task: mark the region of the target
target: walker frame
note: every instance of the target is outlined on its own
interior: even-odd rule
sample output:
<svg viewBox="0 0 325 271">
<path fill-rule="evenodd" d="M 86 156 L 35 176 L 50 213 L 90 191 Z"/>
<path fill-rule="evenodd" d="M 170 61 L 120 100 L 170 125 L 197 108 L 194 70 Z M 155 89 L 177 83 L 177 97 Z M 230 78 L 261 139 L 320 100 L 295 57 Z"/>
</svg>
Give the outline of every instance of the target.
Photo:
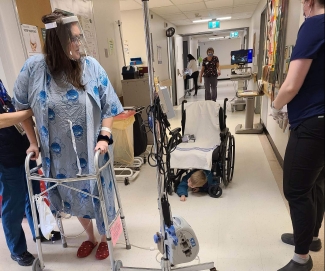
<svg viewBox="0 0 325 271">
<path fill-rule="evenodd" d="M 36 243 L 38 256 L 34 261 L 32 267 L 32 271 L 40 271 L 45 268 L 42 250 L 40 232 L 38 225 L 35 202 L 36 196 L 42 196 L 52 189 L 58 186 L 62 186 L 99 200 L 106 230 L 106 235 L 109 251 L 109 256 L 111 264 L 111 271 L 117 271 L 122 264 L 120 260 L 115 260 L 113 250 L 113 245 L 110 230 L 112 226 L 120 215 L 126 245 L 126 249 L 131 249 L 131 247 L 125 222 L 125 218 L 122 207 L 121 200 L 114 172 L 113 162 L 108 150 L 109 160 L 101 167 L 99 167 L 99 161 L 100 149 L 94 155 L 95 174 L 83 175 L 78 176 L 75 178 L 58 179 L 52 178 L 47 178 L 36 173 L 40 169 L 42 165 L 38 165 L 36 168 L 30 169 L 29 166 L 29 162 L 34 154 L 33 152 L 28 154 L 25 160 L 26 177 L 32 213 L 34 228 L 36 236 Z M 115 217 L 111 223 L 109 224 L 106 209 L 106 204 L 104 198 L 104 194 L 100 176 L 101 171 L 107 167 L 109 166 L 113 178 L 112 180 L 116 197 L 117 205 L 118 208 L 116 212 Z M 89 180 L 93 180 L 96 179 L 99 195 L 97 196 L 69 186 L 63 183 L 66 183 Z M 34 195 L 32 185 L 32 180 L 51 182 L 55 184 L 42 192 L 40 194 Z M 57 223 L 61 233 L 62 243 L 63 247 L 66 248 L 67 244 L 63 229 L 60 214 L 57 218 Z"/>
</svg>

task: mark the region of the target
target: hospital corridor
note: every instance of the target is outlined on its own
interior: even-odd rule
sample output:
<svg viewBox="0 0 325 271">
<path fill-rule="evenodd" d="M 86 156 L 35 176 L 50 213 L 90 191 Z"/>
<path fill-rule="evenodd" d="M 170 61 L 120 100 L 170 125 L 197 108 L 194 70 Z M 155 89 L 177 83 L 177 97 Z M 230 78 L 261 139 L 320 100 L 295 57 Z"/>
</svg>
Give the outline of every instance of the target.
<svg viewBox="0 0 325 271">
<path fill-rule="evenodd" d="M 222 271 L 273 271 L 285 264 L 288 258 L 292 256 L 293 247 L 282 243 L 280 238 L 282 233 L 292 231 L 291 221 L 287 204 L 282 192 L 282 170 L 265 135 L 235 135 L 236 145 L 236 156 L 234 178 L 227 188 L 222 185 L 223 193 L 220 198 L 213 198 L 206 194 L 197 194 L 189 192 L 189 196 L 185 202 L 181 202 L 175 193 L 169 198 L 173 215 L 184 217 L 194 230 L 200 244 L 200 251 L 198 257 L 192 264 L 214 261 L 216 269 Z M 117 244 L 114 250 L 114 256 L 123 261 L 123 266 L 150 268 L 159 268 L 160 256 L 153 241 L 153 236 L 159 229 L 159 217 L 157 207 L 157 186 L 155 169 L 146 164 L 141 169 L 139 176 L 126 187 L 123 182 L 118 182 L 118 187 L 120 191 L 132 250 L 126 250 L 124 244 Z M 95 271 L 107 270 L 110 268 L 109 260 L 96 261 L 93 254 L 84 259 L 76 259 L 75 252 L 81 240 L 86 237 L 84 232 L 77 238 L 67 239 L 68 247 L 63 249 L 60 241 L 42 243 L 42 247 L 46 270 Z M 29 270 L 28 267 L 22 267 L 17 265 L 6 251 L 6 244 L 2 229 L 0 235 L 0 271 L 12 271 Z M 233 84 L 228 81 L 220 81 L 218 87 L 217 103 L 223 104 L 224 98 L 232 99 L 234 95 Z M 75 217 L 62 220 L 66 236 L 74 236 L 82 233 L 83 229 Z M 227 125 L 233 135 L 237 123 L 243 123 L 245 116 L 245 111 L 232 111 L 227 109 Z M 29 250 L 33 255 L 38 254 L 25 218 L 23 224 Z M 315 271 L 323 271 L 324 263 L 323 252 L 311 253 L 313 258 Z M 172 128 L 180 127 L 180 106 L 175 107 L 176 117 L 170 120 Z M 199 88 L 197 96 L 187 98 L 188 103 L 204 100 L 204 90 Z M 324 240 L 324 228 L 322 228 L 320 238 Z M 124 243 L 122 235 L 118 243 Z M 258 121 L 259 115 L 254 115 Z"/>
<path fill-rule="evenodd" d="M 325 147 L 324 129 L 325 97 L 325 0 L 0 0 L 0 271 L 324 271 Z"/>
</svg>

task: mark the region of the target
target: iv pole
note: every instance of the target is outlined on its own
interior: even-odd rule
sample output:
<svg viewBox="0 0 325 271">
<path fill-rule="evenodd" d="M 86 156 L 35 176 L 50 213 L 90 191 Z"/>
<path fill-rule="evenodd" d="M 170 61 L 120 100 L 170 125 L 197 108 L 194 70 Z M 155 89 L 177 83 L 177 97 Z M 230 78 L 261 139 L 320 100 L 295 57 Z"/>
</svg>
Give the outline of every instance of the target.
<svg viewBox="0 0 325 271">
<path fill-rule="evenodd" d="M 121 44 L 123 56 L 124 66 L 126 66 L 125 52 L 123 40 L 121 28 L 122 23 L 119 19 L 117 22 L 119 29 Z"/>
<path fill-rule="evenodd" d="M 153 268 L 124 267 L 121 261 L 117 261 L 112 269 L 114 271 L 169 271 L 173 270 L 177 271 L 198 271 L 205 270 L 216 271 L 215 267 L 213 262 L 206 263 L 171 269 L 171 263 L 168 257 L 166 246 L 164 240 L 162 240 L 164 243 L 164 253 L 161 259 L 161 269 Z M 151 107 L 154 103 L 154 96 L 156 93 L 154 83 L 153 63 L 152 52 L 150 29 L 149 20 L 149 13 L 148 0 L 142 0 L 143 6 L 144 28 L 146 40 L 146 48 L 148 63 L 148 69 L 149 83 L 150 95 Z M 158 183 L 158 204 L 160 216 L 160 228 L 162 232 L 162 237 L 165 237 L 164 231 L 165 227 L 165 223 L 163 213 L 161 200 L 165 193 L 164 184 L 161 174 L 158 167 L 157 168 L 156 176 Z M 154 150 L 157 155 L 158 146 L 157 145 L 155 133 L 158 132 L 156 128 L 155 123 L 153 123 L 152 127 L 154 138 Z M 155 121 L 153 117 L 153 113 L 150 112 L 151 119 Z"/>
</svg>

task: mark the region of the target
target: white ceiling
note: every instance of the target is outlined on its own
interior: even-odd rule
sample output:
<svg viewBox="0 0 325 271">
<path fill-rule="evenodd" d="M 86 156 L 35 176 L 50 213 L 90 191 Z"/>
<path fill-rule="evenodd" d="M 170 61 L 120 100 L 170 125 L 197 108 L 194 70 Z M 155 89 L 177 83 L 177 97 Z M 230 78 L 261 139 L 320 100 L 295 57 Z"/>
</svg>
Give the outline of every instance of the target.
<svg viewBox="0 0 325 271">
<path fill-rule="evenodd" d="M 193 20 L 205 19 L 214 19 L 220 17 L 226 17 L 230 16 L 234 19 L 242 19 L 251 18 L 260 0 L 148 0 L 150 10 L 164 18 L 166 20 L 176 25 L 191 25 Z M 142 0 L 120 0 L 120 6 L 122 11 L 140 9 L 142 8 Z"/>
</svg>

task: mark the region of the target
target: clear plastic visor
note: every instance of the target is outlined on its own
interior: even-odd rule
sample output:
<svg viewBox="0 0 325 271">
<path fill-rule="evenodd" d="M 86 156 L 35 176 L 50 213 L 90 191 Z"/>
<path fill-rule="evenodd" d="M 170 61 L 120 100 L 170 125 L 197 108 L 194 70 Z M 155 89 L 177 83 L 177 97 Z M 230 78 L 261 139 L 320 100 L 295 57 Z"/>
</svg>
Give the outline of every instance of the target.
<svg viewBox="0 0 325 271">
<path fill-rule="evenodd" d="M 83 30 L 80 24 L 77 16 L 70 16 L 62 18 L 60 22 L 56 23 L 57 22 L 46 24 L 46 29 L 56 28 L 55 29 L 58 37 L 60 41 L 62 47 L 65 53 L 70 59 L 75 61 L 79 60 L 82 56 L 87 56 L 87 44 Z"/>
</svg>

